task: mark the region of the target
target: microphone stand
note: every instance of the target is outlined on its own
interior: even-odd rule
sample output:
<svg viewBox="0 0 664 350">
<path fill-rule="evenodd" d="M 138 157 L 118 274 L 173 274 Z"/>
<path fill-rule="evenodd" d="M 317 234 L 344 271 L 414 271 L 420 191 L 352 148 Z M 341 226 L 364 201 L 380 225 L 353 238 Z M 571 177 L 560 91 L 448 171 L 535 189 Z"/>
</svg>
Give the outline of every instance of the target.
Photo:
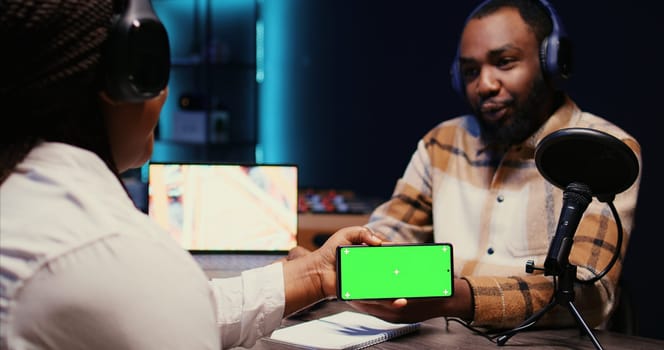
<svg viewBox="0 0 664 350">
<path fill-rule="evenodd" d="M 573 286 L 577 270 L 576 266 L 568 263 L 566 267 L 559 274 L 559 285 L 553 297 L 551 302 L 539 311 L 528 318 L 519 326 L 498 337 L 496 341 L 499 346 L 505 345 L 508 340 L 517 333 L 532 326 L 545 314 L 556 305 L 566 306 L 569 310 L 576 320 L 582 331 L 586 333 L 590 338 L 593 344 L 597 350 L 603 349 L 597 338 L 582 317 L 580 313 L 574 304 L 575 294 Z"/>
<path fill-rule="evenodd" d="M 526 265 L 526 272 L 531 273 L 535 270 L 544 270 L 546 275 L 552 275 L 554 280 L 554 286 L 558 279 L 558 284 L 550 303 L 543 308 L 526 319 L 517 327 L 500 335 L 496 340 L 497 345 L 502 346 L 513 336 L 519 332 L 535 325 L 537 321 L 555 306 L 560 305 L 568 308 L 568 309 L 575 319 L 583 333 L 588 335 L 597 350 L 604 350 L 596 337 L 581 315 L 574 303 L 575 298 L 574 283 L 576 279 L 577 266 L 570 264 L 568 259 L 573 240 L 565 238 L 560 242 L 556 241 L 554 236 L 554 242 L 552 242 L 552 250 L 549 254 L 544 268 L 537 268 L 533 266 L 533 262 L 529 261 Z M 566 191 L 574 192 L 575 185 L 582 186 L 586 185 L 574 183 L 567 187 Z M 601 201 L 607 200 L 600 197 Z"/>
<path fill-rule="evenodd" d="M 627 144 L 607 133 L 589 128 L 568 128 L 555 131 L 543 138 L 538 145 L 535 152 L 535 163 L 542 176 L 554 185 L 565 190 L 563 194 L 563 208 L 556 232 L 552 240 L 543 268 L 535 267 L 533 260 L 526 263 L 526 273 L 532 273 L 534 269 L 543 270 L 545 276 L 553 276 L 554 293 L 549 304 L 529 317 L 517 327 L 500 334 L 495 338 L 498 345 L 503 346 L 513 336 L 520 331 L 531 327 L 545 314 L 557 305 L 566 307 L 574 317 L 583 333 L 588 335 L 597 350 L 602 350 L 600 343 L 580 314 L 574 303 L 575 298 L 574 283 L 594 284 L 609 272 L 621 253 L 623 230 L 619 215 L 613 203 L 615 195 L 629 188 L 638 177 L 640 167 L 638 158 Z M 576 278 L 577 266 L 570 264 L 569 260 L 574 232 L 581 218 L 580 214 L 592 200 L 593 194 L 601 202 L 607 203 L 611 210 L 617 227 L 618 238 L 613 257 L 603 270 L 590 279 L 580 280 Z M 620 169 L 615 175 L 613 169 Z"/>
</svg>

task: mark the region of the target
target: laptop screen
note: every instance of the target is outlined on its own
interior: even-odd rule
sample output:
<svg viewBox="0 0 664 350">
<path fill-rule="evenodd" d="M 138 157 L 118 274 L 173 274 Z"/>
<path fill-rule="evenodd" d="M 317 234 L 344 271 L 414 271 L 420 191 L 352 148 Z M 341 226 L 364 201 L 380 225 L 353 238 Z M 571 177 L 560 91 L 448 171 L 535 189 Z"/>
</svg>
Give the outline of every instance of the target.
<svg viewBox="0 0 664 350">
<path fill-rule="evenodd" d="M 286 251 L 296 246 L 297 216 L 297 165 L 201 163 L 152 163 L 148 164 L 148 215 L 171 234 L 182 247 L 192 252 L 235 251 Z"/>
</svg>

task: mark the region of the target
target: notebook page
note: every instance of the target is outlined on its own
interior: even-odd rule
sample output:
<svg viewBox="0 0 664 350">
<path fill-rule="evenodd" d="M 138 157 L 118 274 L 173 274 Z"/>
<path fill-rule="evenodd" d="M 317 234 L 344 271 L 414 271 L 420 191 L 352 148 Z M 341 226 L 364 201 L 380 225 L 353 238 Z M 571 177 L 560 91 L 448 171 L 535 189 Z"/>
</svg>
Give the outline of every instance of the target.
<svg viewBox="0 0 664 350">
<path fill-rule="evenodd" d="M 389 323 L 371 315 L 350 311 L 345 311 L 319 319 L 309 321 L 275 330 L 267 340 L 274 341 L 303 348 L 314 349 L 361 349 L 419 329 L 420 323 L 404 324 Z"/>
</svg>

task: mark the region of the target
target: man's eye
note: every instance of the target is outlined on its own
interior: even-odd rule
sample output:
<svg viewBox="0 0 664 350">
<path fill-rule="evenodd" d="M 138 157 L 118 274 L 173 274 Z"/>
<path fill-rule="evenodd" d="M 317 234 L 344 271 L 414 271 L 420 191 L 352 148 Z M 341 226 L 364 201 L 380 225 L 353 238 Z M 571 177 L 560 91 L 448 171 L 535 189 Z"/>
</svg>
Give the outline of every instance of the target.
<svg viewBox="0 0 664 350">
<path fill-rule="evenodd" d="M 500 58 L 496 63 L 497 66 L 503 69 L 507 69 L 510 68 L 514 65 L 516 61 L 514 58 L 508 57 L 502 57 L 504 58 Z"/>
<path fill-rule="evenodd" d="M 471 79 L 475 77 L 479 74 L 479 69 L 475 67 L 465 67 L 461 69 L 462 76 L 467 80 Z"/>
</svg>

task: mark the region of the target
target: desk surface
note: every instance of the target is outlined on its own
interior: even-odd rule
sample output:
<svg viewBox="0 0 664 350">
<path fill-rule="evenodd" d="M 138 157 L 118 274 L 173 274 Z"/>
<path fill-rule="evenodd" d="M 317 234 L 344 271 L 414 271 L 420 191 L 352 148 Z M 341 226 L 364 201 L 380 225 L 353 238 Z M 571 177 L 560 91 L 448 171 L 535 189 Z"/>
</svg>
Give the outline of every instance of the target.
<svg viewBox="0 0 664 350">
<path fill-rule="evenodd" d="M 431 349 L 435 348 L 456 349 L 536 349 L 595 349 L 590 339 L 581 333 L 580 329 L 533 330 L 521 331 L 514 336 L 503 346 L 499 346 L 485 338 L 472 332 L 461 325 L 451 321 L 447 327 L 444 318 L 437 318 L 423 322 L 420 330 L 370 347 L 370 349 Z M 616 349 L 655 349 L 659 350 L 664 349 L 664 340 L 630 336 L 606 331 L 593 331 L 603 348 L 607 350 Z M 310 311 L 293 318 L 286 319 L 282 322 L 282 326 L 292 325 L 304 321 L 319 318 L 339 311 L 352 309 L 346 303 L 338 301 L 328 301 L 315 307 Z M 259 340 L 252 349 L 292 349 L 292 347 Z"/>
</svg>

